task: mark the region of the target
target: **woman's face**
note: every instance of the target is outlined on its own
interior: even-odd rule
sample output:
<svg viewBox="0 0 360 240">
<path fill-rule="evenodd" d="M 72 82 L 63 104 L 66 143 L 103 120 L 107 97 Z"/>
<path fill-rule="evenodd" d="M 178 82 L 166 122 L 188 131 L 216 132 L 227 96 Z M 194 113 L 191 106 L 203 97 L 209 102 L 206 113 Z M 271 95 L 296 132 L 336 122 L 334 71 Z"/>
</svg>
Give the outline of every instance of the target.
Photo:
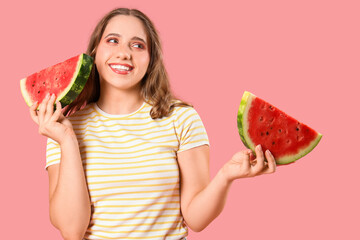
<svg viewBox="0 0 360 240">
<path fill-rule="evenodd" d="M 108 87 L 112 87 L 123 90 L 128 90 L 139 86 L 139 83 L 145 74 L 147 70 L 150 61 L 150 57 L 147 40 L 147 35 L 142 23 L 138 18 L 131 16 L 119 15 L 112 18 L 108 23 L 102 36 L 96 52 L 95 62 L 100 78 L 100 82 L 102 85 L 106 84 L 108 90 Z"/>
</svg>

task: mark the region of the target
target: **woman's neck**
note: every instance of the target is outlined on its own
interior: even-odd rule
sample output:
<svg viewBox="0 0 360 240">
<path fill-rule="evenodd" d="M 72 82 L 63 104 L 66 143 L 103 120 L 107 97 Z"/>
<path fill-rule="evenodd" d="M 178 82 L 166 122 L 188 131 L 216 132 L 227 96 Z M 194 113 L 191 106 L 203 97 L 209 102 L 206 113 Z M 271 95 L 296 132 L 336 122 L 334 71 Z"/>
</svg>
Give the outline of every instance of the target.
<svg viewBox="0 0 360 240">
<path fill-rule="evenodd" d="M 138 89 L 123 91 L 119 91 L 115 90 L 111 91 L 105 91 L 105 89 L 100 89 L 100 96 L 97 102 L 98 107 L 107 113 L 115 115 L 122 115 L 131 113 L 135 111 L 140 108 L 144 101 L 140 93 L 140 90 Z"/>
</svg>

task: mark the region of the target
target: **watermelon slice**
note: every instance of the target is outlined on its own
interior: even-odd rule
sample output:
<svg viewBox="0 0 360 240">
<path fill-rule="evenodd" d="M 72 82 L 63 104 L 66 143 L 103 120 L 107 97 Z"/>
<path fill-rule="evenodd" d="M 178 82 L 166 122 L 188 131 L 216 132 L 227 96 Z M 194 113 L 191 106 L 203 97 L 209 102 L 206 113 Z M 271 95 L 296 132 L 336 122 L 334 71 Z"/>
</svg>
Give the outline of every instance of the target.
<svg viewBox="0 0 360 240">
<path fill-rule="evenodd" d="M 272 105 L 249 92 L 245 91 L 242 98 L 238 112 L 237 120 L 239 133 L 242 141 L 248 148 L 254 151 L 255 147 L 260 143 L 264 151 L 269 149 L 273 155 L 277 164 L 287 164 L 293 162 L 309 153 L 313 149 L 315 148 L 321 139 L 322 135 L 311 128 L 286 114 Z"/>
<path fill-rule="evenodd" d="M 57 100 L 61 102 L 62 108 L 69 104 L 79 95 L 86 83 L 91 71 L 93 63 L 93 58 L 85 54 L 81 54 L 65 61 L 49 67 L 20 80 L 20 84 L 21 92 L 28 106 L 31 106 L 36 100 L 40 104 L 45 97 L 47 93 L 53 93 L 57 96 Z"/>
</svg>

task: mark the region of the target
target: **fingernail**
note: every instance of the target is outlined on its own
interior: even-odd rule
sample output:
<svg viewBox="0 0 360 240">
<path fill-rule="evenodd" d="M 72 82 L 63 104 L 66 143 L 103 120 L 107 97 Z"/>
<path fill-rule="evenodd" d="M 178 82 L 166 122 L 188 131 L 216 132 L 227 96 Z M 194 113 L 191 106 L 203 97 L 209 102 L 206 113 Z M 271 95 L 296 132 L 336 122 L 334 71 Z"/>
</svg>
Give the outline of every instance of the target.
<svg viewBox="0 0 360 240">
<path fill-rule="evenodd" d="M 47 93 L 45 98 L 48 99 L 49 99 L 50 94 L 48 93 Z"/>
<path fill-rule="evenodd" d="M 266 153 L 270 156 L 272 156 L 271 152 L 268 150 L 266 150 Z"/>
<path fill-rule="evenodd" d="M 51 97 L 52 100 L 55 96 L 55 94 L 52 94 Z"/>
<path fill-rule="evenodd" d="M 262 148 L 260 144 L 258 146 L 257 144 L 257 149 L 260 151 L 262 151 Z"/>
</svg>

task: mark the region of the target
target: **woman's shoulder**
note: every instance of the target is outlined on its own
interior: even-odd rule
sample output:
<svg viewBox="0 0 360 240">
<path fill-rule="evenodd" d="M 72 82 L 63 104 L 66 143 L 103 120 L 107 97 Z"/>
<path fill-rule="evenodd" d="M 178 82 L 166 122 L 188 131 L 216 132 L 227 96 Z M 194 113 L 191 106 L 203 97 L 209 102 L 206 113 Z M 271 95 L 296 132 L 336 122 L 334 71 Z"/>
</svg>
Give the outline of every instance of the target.
<svg viewBox="0 0 360 240">
<path fill-rule="evenodd" d="M 185 117 L 185 118 L 191 116 L 198 115 L 198 113 L 194 107 L 195 106 L 182 104 L 182 102 L 181 101 L 177 101 L 177 105 L 176 103 L 173 109 L 173 113 L 172 115 L 177 119 L 181 119 Z"/>
</svg>

